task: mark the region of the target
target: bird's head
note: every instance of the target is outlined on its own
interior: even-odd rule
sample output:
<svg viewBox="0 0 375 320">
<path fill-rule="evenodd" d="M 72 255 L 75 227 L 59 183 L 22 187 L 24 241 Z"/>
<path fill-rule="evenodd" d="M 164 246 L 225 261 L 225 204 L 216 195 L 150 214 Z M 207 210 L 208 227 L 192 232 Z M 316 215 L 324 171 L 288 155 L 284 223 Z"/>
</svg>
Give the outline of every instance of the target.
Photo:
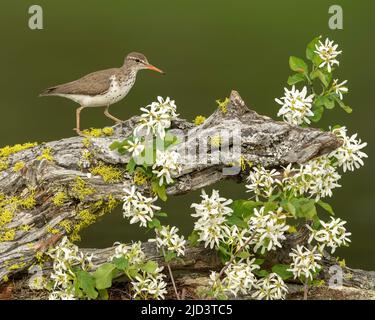
<svg viewBox="0 0 375 320">
<path fill-rule="evenodd" d="M 134 71 L 138 71 L 144 69 L 148 69 L 159 72 L 160 73 L 165 74 L 163 71 L 149 63 L 147 59 L 143 54 L 135 52 L 132 52 L 126 56 L 124 63 L 124 67 L 129 68 Z"/>
</svg>

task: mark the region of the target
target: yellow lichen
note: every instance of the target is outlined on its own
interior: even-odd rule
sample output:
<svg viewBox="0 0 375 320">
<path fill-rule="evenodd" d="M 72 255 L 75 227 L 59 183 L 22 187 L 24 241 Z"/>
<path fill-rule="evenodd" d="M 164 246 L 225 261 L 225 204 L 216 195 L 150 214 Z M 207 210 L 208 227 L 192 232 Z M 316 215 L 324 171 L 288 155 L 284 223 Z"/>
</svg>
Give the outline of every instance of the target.
<svg viewBox="0 0 375 320">
<path fill-rule="evenodd" d="M 61 192 L 57 192 L 55 196 L 53 197 L 52 201 L 55 206 L 61 206 L 68 200 L 68 196 L 65 192 L 59 191 Z"/>
<path fill-rule="evenodd" d="M 102 129 L 98 128 L 92 128 L 84 130 L 83 133 L 86 136 L 91 137 L 95 137 L 112 136 L 114 132 L 114 131 L 112 127 L 107 127 Z"/>
<path fill-rule="evenodd" d="M 83 140 L 83 144 L 85 148 L 89 148 L 90 147 L 92 143 L 90 139 L 87 137 L 86 136 Z"/>
<path fill-rule="evenodd" d="M 9 271 L 21 269 L 25 267 L 26 265 L 26 263 L 22 262 L 20 263 L 11 265 L 11 266 L 7 268 Z"/>
<path fill-rule="evenodd" d="M 223 114 L 226 114 L 227 112 L 227 106 L 230 102 L 230 100 L 227 96 L 224 101 L 220 101 L 219 99 L 217 100 L 216 101 L 218 105 L 218 106 Z"/>
<path fill-rule="evenodd" d="M 114 129 L 111 127 L 106 127 L 102 129 L 103 134 L 106 136 L 112 136 L 114 133 Z"/>
<path fill-rule="evenodd" d="M 4 277 L 3 275 L 2 281 L 5 283 L 9 281 L 9 278 L 6 274 Z"/>
<path fill-rule="evenodd" d="M 3 242 L 10 241 L 14 240 L 15 236 L 15 229 L 10 229 L 8 230 L 0 231 L 0 242 Z"/>
<path fill-rule="evenodd" d="M 31 229 L 31 226 L 26 224 L 21 226 L 20 225 L 19 230 L 27 232 L 28 231 Z"/>
<path fill-rule="evenodd" d="M 253 163 L 249 160 L 244 157 L 245 156 L 240 156 L 240 160 L 239 160 L 242 172 L 243 170 L 244 172 L 247 168 L 251 168 L 253 165 Z"/>
<path fill-rule="evenodd" d="M 24 199 L 20 199 L 20 205 L 24 208 L 30 210 L 34 208 L 36 204 L 35 196 L 34 195 L 34 191 L 33 193 Z"/>
<path fill-rule="evenodd" d="M 194 120 L 194 124 L 197 126 L 201 125 L 206 119 L 207 118 L 201 115 L 198 115 Z"/>
<path fill-rule="evenodd" d="M 20 161 L 16 163 L 13 167 L 13 171 L 16 172 L 20 171 L 21 170 L 25 167 L 25 163 L 22 161 Z"/>
<path fill-rule="evenodd" d="M 214 135 L 216 136 L 212 136 L 210 140 L 211 144 L 211 146 L 215 148 L 219 148 L 222 142 L 222 139 L 220 135 Z"/>
<path fill-rule="evenodd" d="M 48 161 L 53 161 L 54 159 L 51 153 L 52 153 L 52 149 L 49 147 L 43 149 L 41 155 L 40 154 L 37 158 L 37 160 L 41 160 L 40 161 L 44 159 Z"/>
<path fill-rule="evenodd" d="M 14 215 L 13 211 L 6 209 L 0 211 L 0 228 L 11 222 L 14 216 Z"/>
<path fill-rule="evenodd" d="M 78 177 L 77 177 L 72 187 L 72 192 L 73 192 L 75 197 L 82 201 L 88 196 L 94 193 L 95 191 L 95 189 L 91 187 L 88 187 L 86 183 L 82 178 Z"/>
<path fill-rule="evenodd" d="M 42 251 L 37 251 L 35 255 L 35 257 L 38 262 L 38 263 L 42 263 L 43 261 L 44 252 Z"/>
<path fill-rule="evenodd" d="M 0 158 L 0 172 L 4 170 L 8 169 L 9 165 L 8 161 Z"/>
<path fill-rule="evenodd" d="M 72 229 L 71 224 L 72 223 L 68 220 L 64 220 L 60 222 L 59 223 L 58 225 L 63 228 L 65 229 L 66 233 L 70 233 Z"/>
<path fill-rule="evenodd" d="M 7 158 L 11 155 L 27 149 L 37 146 L 37 143 L 25 143 L 23 144 L 17 144 L 13 146 L 7 146 L 0 149 L 0 158 Z"/>
<path fill-rule="evenodd" d="M 9 163 L 8 159 L 11 155 L 30 148 L 37 146 L 37 143 L 26 143 L 22 144 L 17 144 L 13 146 L 6 146 L 2 148 L 0 148 L 0 171 L 2 171 L 8 169 L 9 165 Z"/>
<path fill-rule="evenodd" d="M 143 185 L 147 183 L 148 178 L 146 174 L 142 171 L 140 170 L 136 170 L 133 177 L 133 182 L 138 185 Z"/>
<path fill-rule="evenodd" d="M 111 183 L 120 181 L 123 175 L 123 172 L 118 168 L 108 165 L 102 163 L 94 167 L 89 170 L 93 175 L 100 175 L 104 181 L 105 182 Z"/>
<path fill-rule="evenodd" d="M 57 234 L 61 231 L 60 230 L 52 227 L 53 226 L 48 226 L 47 228 L 47 232 L 51 234 Z"/>
</svg>

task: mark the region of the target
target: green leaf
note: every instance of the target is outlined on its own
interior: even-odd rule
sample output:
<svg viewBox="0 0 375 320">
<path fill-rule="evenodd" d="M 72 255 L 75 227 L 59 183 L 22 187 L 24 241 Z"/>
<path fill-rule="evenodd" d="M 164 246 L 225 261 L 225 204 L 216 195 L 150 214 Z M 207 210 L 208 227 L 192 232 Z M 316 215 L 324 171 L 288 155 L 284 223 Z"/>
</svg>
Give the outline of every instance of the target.
<svg viewBox="0 0 375 320">
<path fill-rule="evenodd" d="M 330 95 L 326 96 L 319 96 L 315 99 L 314 104 L 314 105 L 319 106 L 323 106 L 327 108 L 328 109 L 333 109 L 335 106 L 335 102 Z"/>
<path fill-rule="evenodd" d="M 314 104 L 312 110 L 312 111 L 314 114 L 314 116 L 310 117 L 310 120 L 316 123 L 317 122 L 319 122 L 323 115 L 324 111 L 324 107 L 320 105 L 320 106 Z"/>
<path fill-rule="evenodd" d="M 353 109 L 348 106 L 344 104 L 344 102 L 337 97 L 334 97 L 335 100 L 340 106 L 343 110 L 350 114 L 351 112 L 352 114 Z"/>
<path fill-rule="evenodd" d="M 282 205 L 283 208 L 294 216 L 296 216 L 296 209 L 294 205 L 290 202 L 289 201 L 285 201 Z"/>
<path fill-rule="evenodd" d="M 90 299 L 95 299 L 98 297 L 98 293 L 95 289 L 95 280 L 93 276 L 89 273 L 81 269 L 79 269 L 75 271 L 74 272 L 76 276 L 75 283 L 76 288 L 80 288 Z"/>
<path fill-rule="evenodd" d="M 136 166 L 136 163 L 133 158 L 131 158 L 126 167 L 126 169 L 131 175 L 134 171 Z"/>
<path fill-rule="evenodd" d="M 256 269 L 258 270 L 254 270 L 253 273 L 259 277 L 267 277 L 269 274 L 270 273 L 266 270 L 261 269 L 263 270 Z"/>
<path fill-rule="evenodd" d="M 306 63 L 305 63 L 303 59 L 293 56 L 292 55 L 289 59 L 289 65 L 291 69 L 292 70 L 299 73 L 302 73 L 306 75 L 308 74 L 308 67 Z"/>
<path fill-rule="evenodd" d="M 247 228 L 248 226 L 246 222 L 241 218 L 235 215 L 232 215 L 227 218 L 227 223 L 232 226 L 233 225 L 235 225 L 242 228 Z"/>
<path fill-rule="evenodd" d="M 233 211 L 232 216 L 243 217 L 241 218 L 246 218 L 252 215 L 253 215 L 253 211 L 254 209 L 262 204 L 261 202 L 257 202 L 249 200 L 235 200 L 231 205 L 231 207 Z"/>
<path fill-rule="evenodd" d="M 193 246 L 196 246 L 198 243 L 200 237 L 199 236 L 198 232 L 195 230 L 189 235 L 188 239 L 189 243 Z"/>
<path fill-rule="evenodd" d="M 278 207 L 278 203 L 276 202 L 267 202 L 265 203 L 264 204 L 264 212 L 265 214 L 271 211 L 275 211 Z"/>
<path fill-rule="evenodd" d="M 99 296 L 100 300 L 108 300 L 109 298 L 108 291 L 105 289 L 101 289 L 103 290 L 99 290 Z"/>
<path fill-rule="evenodd" d="M 306 80 L 305 76 L 303 75 L 305 74 L 298 73 L 296 74 L 295 74 L 291 76 L 289 76 L 287 81 L 288 85 L 293 85 Z"/>
<path fill-rule="evenodd" d="M 106 263 L 102 265 L 94 272 L 94 276 L 96 284 L 96 288 L 99 290 L 109 288 L 112 286 L 112 280 L 114 276 L 116 268 L 115 264 L 110 263 Z"/>
<path fill-rule="evenodd" d="M 307 45 L 306 52 L 306 58 L 310 60 L 311 61 L 315 60 L 313 59 L 318 55 L 315 53 L 316 49 L 316 45 L 318 44 L 321 37 L 320 36 L 315 38 Z"/>
<path fill-rule="evenodd" d="M 121 147 L 122 145 L 123 144 L 118 141 L 116 141 L 114 142 L 109 146 L 110 150 L 112 150 L 112 151 Z"/>
<path fill-rule="evenodd" d="M 148 261 L 140 268 L 144 271 L 148 273 L 154 274 L 158 267 L 158 264 L 154 261 L 150 260 Z"/>
<path fill-rule="evenodd" d="M 259 259 L 259 258 L 255 260 L 254 263 L 255 264 L 259 265 L 259 266 L 263 264 L 265 260 L 266 259 Z"/>
<path fill-rule="evenodd" d="M 148 222 L 148 228 L 153 229 L 153 228 L 158 229 L 161 227 L 161 223 L 159 219 L 155 218 L 152 219 L 152 220 Z"/>
<path fill-rule="evenodd" d="M 246 251 L 241 251 L 241 252 L 237 254 L 237 257 L 241 259 L 248 259 L 246 258 L 250 257 L 250 253 Z"/>
<path fill-rule="evenodd" d="M 116 268 L 122 271 L 126 270 L 127 269 L 129 265 L 129 261 L 123 256 L 118 258 L 116 257 L 112 259 L 112 263 L 116 266 Z"/>
<path fill-rule="evenodd" d="M 296 209 L 296 217 L 309 219 L 313 219 L 317 214 L 316 208 L 315 206 L 315 202 L 313 199 L 303 198 L 295 198 L 291 200 L 291 202 Z"/>
<path fill-rule="evenodd" d="M 289 270 L 290 266 L 285 264 L 277 264 L 272 267 L 272 272 L 276 273 L 284 280 L 286 280 L 292 277 L 293 277 L 293 273 L 287 270 L 288 268 Z"/>
<path fill-rule="evenodd" d="M 165 185 L 161 185 L 160 187 L 159 181 L 158 179 L 154 179 L 151 184 L 152 186 L 152 191 L 157 194 L 160 199 L 164 201 L 168 200 L 167 199 L 166 189 Z"/>
<path fill-rule="evenodd" d="M 322 201 L 323 200 L 320 200 L 316 203 L 331 215 L 335 215 L 333 210 L 330 204 L 327 203 Z"/>
<path fill-rule="evenodd" d="M 156 211 L 155 216 L 162 217 L 168 217 L 167 213 L 163 212 L 157 212 Z"/>
<path fill-rule="evenodd" d="M 177 257 L 176 253 L 173 251 L 167 251 L 165 255 L 165 261 L 168 262 L 172 261 L 173 260 Z"/>
<path fill-rule="evenodd" d="M 318 69 L 314 71 L 310 74 L 311 79 L 314 79 L 319 78 L 321 82 L 322 82 L 325 87 L 328 87 L 330 83 L 332 80 L 332 74 L 331 74 L 327 72 L 323 72 L 322 70 Z"/>
</svg>

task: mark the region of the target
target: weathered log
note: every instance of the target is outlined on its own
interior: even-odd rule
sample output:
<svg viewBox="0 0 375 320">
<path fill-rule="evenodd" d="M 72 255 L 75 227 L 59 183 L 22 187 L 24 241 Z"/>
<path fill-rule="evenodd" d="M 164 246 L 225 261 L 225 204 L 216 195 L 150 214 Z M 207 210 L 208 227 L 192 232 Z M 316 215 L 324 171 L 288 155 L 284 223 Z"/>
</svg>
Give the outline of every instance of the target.
<svg viewBox="0 0 375 320">
<path fill-rule="evenodd" d="M 90 176 L 87 169 L 82 168 L 82 152 L 89 150 L 92 164 L 102 163 L 123 169 L 129 158 L 109 149 L 113 141 L 122 140 L 131 135 L 139 117 L 133 117 L 115 128 L 113 136 L 86 139 L 82 137 L 73 137 L 46 143 L 11 155 L 8 160 L 9 168 L 0 172 L 0 192 L 8 197 L 17 196 L 21 199 L 32 195 L 36 202 L 32 209 L 17 208 L 12 221 L 2 227 L 15 232 L 12 240 L 0 242 L 0 284 L 3 279 L 27 268 L 35 262 L 37 253 L 44 250 L 64 235 L 77 234 L 80 229 L 95 221 L 96 218 L 113 209 L 114 203 L 120 201 L 123 195 L 123 188 L 134 183 L 131 176 L 125 174 L 119 182 L 107 183 L 99 176 Z M 179 134 L 183 141 L 174 148 L 181 153 L 197 149 L 196 140 L 206 136 L 212 136 L 224 130 L 237 130 L 241 137 L 240 149 L 242 158 L 254 165 L 260 164 L 268 168 L 279 168 L 290 163 L 303 163 L 317 156 L 329 153 L 340 145 L 340 141 L 332 134 L 317 129 L 296 127 L 258 114 L 247 107 L 237 92 L 232 91 L 229 103 L 224 110 L 218 108 L 202 125 L 198 126 L 180 118 L 173 122 L 171 133 Z M 215 158 L 219 150 L 208 150 L 208 163 L 196 161 L 183 162 L 181 174 L 174 176 L 176 183 L 167 189 L 168 195 L 177 195 L 201 188 L 227 178 L 243 178 L 243 172 L 239 171 L 234 175 L 225 175 L 222 170 L 232 165 L 232 158 L 219 158 L 219 162 L 209 161 Z M 58 192 L 62 192 L 67 198 L 57 204 L 54 197 Z M 46 148 L 50 149 L 53 158 L 40 156 Z M 18 171 L 13 169 L 15 164 L 20 162 L 24 163 L 24 168 Z M 234 147 L 228 141 L 228 148 Z"/>
<path fill-rule="evenodd" d="M 336 260 L 327 256 L 322 263 L 323 268 L 319 275 L 319 279 L 324 280 L 322 284 L 318 286 L 312 286 L 309 291 L 308 299 L 375 299 L 375 272 L 352 269 L 345 266 L 339 266 Z M 185 256 L 181 259 L 173 261 L 171 265 L 179 292 L 184 292 L 184 298 L 189 299 L 201 298 L 200 293 L 204 289 L 209 289 L 209 271 L 218 271 L 222 266 L 216 251 L 199 246 L 200 247 L 188 247 Z M 42 292 L 30 290 L 28 286 L 28 279 L 24 277 L 20 277 L 9 287 L 5 286 L 2 291 L 0 285 L 0 300 L 3 292 L 4 299 L 48 299 L 48 294 L 47 290 Z M 114 254 L 114 247 L 102 249 L 83 249 L 84 253 L 94 254 L 93 262 L 94 266 L 94 270 L 99 266 L 108 261 Z M 146 259 L 156 261 L 161 265 L 165 266 L 165 262 L 161 252 L 158 251 L 154 243 L 143 243 L 142 248 L 146 255 Z M 303 299 L 303 286 L 296 280 L 288 280 L 288 299 Z M 330 285 L 330 280 L 333 274 L 331 267 L 335 268 L 334 273 L 339 267 L 342 277 L 342 284 L 333 282 L 336 286 Z M 123 284 L 112 289 L 115 296 L 117 292 L 122 292 L 125 299 L 130 297 L 125 285 Z M 47 262 L 44 266 L 43 273 L 46 277 L 51 270 L 51 263 Z M 278 256 L 279 262 L 289 263 L 290 261 L 282 254 Z M 240 295 L 236 297 L 230 296 L 230 298 L 241 299 L 251 299 L 251 295 Z M 172 287 L 170 298 L 174 298 Z M 293 241 L 297 239 L 288 239 L 288 241 Z M 277 259 L 273 256 L 272 260 Z"/>
</svg>

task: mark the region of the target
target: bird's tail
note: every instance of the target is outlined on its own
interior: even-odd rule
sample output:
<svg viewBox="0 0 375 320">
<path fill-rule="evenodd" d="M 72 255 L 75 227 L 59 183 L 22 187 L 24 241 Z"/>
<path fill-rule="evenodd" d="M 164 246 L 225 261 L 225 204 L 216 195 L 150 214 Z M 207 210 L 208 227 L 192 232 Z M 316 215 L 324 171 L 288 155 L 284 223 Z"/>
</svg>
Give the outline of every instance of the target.
<svg viewBox="0 0 375 320">
<path fill-rule="evenodd" d="M 48 88 L 43 91 L 39 94 L 39 97 L 47 96 L 52 95 L 54 94 L 57 87 L 51 87 L 49 88 Z"/>
</svg>

